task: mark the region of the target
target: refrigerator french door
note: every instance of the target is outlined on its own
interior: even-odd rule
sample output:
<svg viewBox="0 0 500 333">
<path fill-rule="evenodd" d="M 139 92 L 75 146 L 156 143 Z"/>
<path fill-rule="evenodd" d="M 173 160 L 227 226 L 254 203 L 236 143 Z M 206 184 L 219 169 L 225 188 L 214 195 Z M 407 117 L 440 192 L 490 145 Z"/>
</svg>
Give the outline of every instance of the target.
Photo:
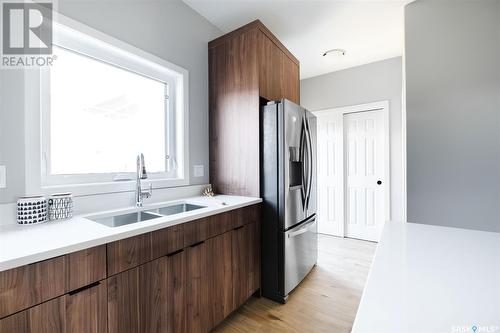
<svg viewBox="0 0 500 333">
<path fill-rule="evenodd" d="M 317 262 L 316 183 L 316 118 L 312 113 L 288 100 L 271 101 L 261 108 L 261 194 L 263 198 L 262 221 L 262 294 L 266 297 L 282 303 L 286 302 L 289 294 L 303 279 Z"/>
</svg>

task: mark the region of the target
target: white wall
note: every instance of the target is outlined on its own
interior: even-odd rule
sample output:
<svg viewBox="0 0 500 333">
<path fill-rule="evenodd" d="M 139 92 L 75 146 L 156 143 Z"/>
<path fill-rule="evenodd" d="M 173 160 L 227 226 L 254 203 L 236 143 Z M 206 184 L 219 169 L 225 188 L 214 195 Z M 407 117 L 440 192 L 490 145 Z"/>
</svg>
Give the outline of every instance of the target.
<svg viewBox="0 0 500 333">
<path fill-rule="evenodd" d="M 391 219 L 400 222 L 403 218 L 403 208 L 402 183 L 403 179 L 402 164 L 402 124 L 401 116 L 402 82 L 402 57 L 397 57 L 327 74 L 307 79 L 301 81 L 301 105 L 312 111 L 367 103 L 385 100 L 389 101 L 390 116 L 391 196 Z"/>
<path fill-rule="evenodd" d="M 189 73 L 190 139 L 190 162 L 191 184 L 201 184 L 208 183 L 209 152 L 208 145 L 208 58 L 207 43 L 223 33 L 180 0 L 158 1 L 146 1 L 58 0 L 57 9 L 64 15 L 187 69 Z M 24 94 L 23 90 L 24 80 L 20 70 L 0 70 L 0 164 L 7 165 L 7 189 L 0 189 L 0 203 L 14 202 L 18 196 L 25 194 L 24 163 Z M 193 177 L 193 165 L 205 165 L 205 176 L 198 178 Z"/>
<path fill-rule="evenodd" d="M 419 0 L 405 6 L 405 41 L 407 132 L 407 164 L 408 220 L 412 222 L 500 232 L 500 1 L 494 0 L 471 1 L 455 0 Z"/>
</svg>

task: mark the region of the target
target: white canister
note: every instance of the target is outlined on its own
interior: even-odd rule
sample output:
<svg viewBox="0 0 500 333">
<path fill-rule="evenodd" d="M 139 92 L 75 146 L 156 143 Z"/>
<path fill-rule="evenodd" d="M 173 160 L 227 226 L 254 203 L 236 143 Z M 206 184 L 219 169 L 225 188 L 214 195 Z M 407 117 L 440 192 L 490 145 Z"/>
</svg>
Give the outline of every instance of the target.
<svg viewBox="0 0 500 333">
<path fill-rule="evenodd" d="M 56 194 L 52 194 L 48 200 L 48 204 L 49 218 L 51 220 L 59 220 L 68 219 L 73 216 L 73 200 L 72 193 L 60 193 Z"/>
<path fill-rule="evenodd" d="M 47 201 L 45 197 L 41 195 L 35 196 L 20 197 L 17 202 L 17 219 L 18 223 L 23 225 L 36 224 L 42 223 L 47 221 L 48 216 L 47 211 Z"/>
</svg>

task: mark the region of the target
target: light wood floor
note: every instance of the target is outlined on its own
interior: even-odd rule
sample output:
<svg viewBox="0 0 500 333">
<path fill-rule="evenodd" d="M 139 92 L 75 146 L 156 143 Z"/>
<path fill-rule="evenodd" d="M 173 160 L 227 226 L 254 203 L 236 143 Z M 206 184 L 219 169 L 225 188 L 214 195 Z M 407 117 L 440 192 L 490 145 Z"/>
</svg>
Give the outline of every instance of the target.
<svg viewBox="0 0 500 333">
<path fill-rule="evenodd" d="M 350 332 L 357 310 L 376 246 L 375 243 L 351 239 L 344 239 L 320 234 L 319 243 L 318 264 L 296 290 L 292 292 L 287 303 L 283 305 L 276 303 L 264 298 L 252 298 L 216 328 L 213 332 L 298 332 L 326 332 L 333 333 Z"/>
</svg>

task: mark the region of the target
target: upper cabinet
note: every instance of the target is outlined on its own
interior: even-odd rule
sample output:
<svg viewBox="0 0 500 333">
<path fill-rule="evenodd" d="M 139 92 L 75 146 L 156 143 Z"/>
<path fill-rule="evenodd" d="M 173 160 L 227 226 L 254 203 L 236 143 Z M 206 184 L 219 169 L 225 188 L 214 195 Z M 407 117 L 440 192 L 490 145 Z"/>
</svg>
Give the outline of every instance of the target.
<svg viewBox="0 0 500 333">
<path fill-rule="evenodd" d="M 299 79 L 299 62 L 263 24 L 257 20 L 214 40 L 209 43 L 209 59 L 210 159 L 210 181 L 217 193 L 260 197 L 260 155 L 259 142 L 260 106 L 268 101 L 285 98 L 300 104 Z"/>
</svg>

